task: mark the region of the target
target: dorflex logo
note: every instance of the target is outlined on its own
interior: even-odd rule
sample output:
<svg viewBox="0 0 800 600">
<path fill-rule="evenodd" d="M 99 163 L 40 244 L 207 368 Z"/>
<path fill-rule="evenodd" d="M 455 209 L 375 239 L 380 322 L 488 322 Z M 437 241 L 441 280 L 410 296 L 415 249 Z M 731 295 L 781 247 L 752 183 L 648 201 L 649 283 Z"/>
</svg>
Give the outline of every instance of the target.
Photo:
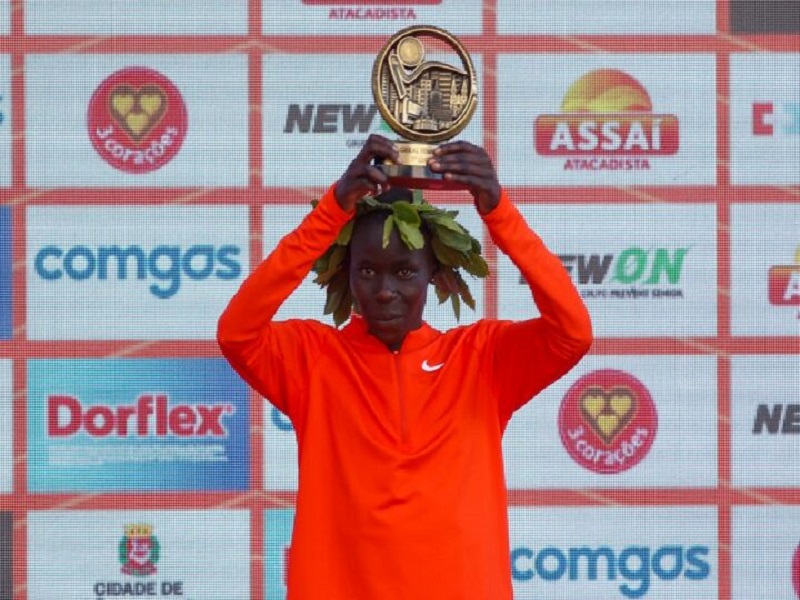
<svg viewBox="0 0 800 600">
<path fill-rule="evenodd" d="M 609 546 L 560 548 L 556 547 L 547 547 L 537 550 L 523 546 L 514 548 L 511 553 L 512 577 L 516 582 L 528 582 L 537 578 L 545 582 L 574 581 L 620 581 L 619 590 L 625 598 L 641 598 L 646 596 L 654 580 L 669 581 L 685 580 L 698 581 L 707 579 L 712 571 L 709 561 L 710 549 L 702 545 L 685 546 L 679 545 L 666 545 L 654 548 L 647 546 L 632 546 L 616 549 Z"/>
<path fill-rule="evenodd" d="M 800 136 L 800 102 L 784 102 L 780 103 L 770 102 L 757 102 L 752 104 L 752 132 L 754 136 L 777 137 Z"/>
<path fill-rule="evenodd" d="M 656 436 L 658 421 L 655 405 L 648 390 L 638 379 L 623 371 L 607 369 L 595 371 L 581 377 L 568 390 L 561 404 L 558 420 L 559 433 L 564 447 L 575 462 L 586 469 L 601 474 L 615 474 L 628 470 L 640 462 L 648 453 Z"/>
<path fill-rule="evenodd" d="M 654 113 L 649 93 L 637 80 L 622 71 L 611 69 L 601 69 L 586 74 L 572 84 L 564 97 L 560 108 L 561 114 L 541 115 L 535 120 L 534 135 L 536 152 L 540 155 L 564 160 L 563 169 L 567 170 L 650 170 L 650 157 L 675 155 L 679 147 L 679 123 L 675 115 Z"/>
<path fill-rule="evenodd" d="M 351 148 L 360 148 L 365 142 L 369 134 L 376 131 L 385 134 L 390 134 L 391 130 L 378 113 L 377 106 L 373 103 L 368 104 L 336 103 L 305 104 L 293 103 L 288 106 L 283 133 L 288 134 L 337 134 L 358 135 L 359 137 L 347 138 L 346 147 Z"/>
<path fill-rule="evenodd" d="M 114 73 L 102 82 L 93 95 L 89 104 L 87 120 L 89 136 L 95 149 L 104 160 L 117 169 L 130 173 L 141 174 L 157 170 L 169 162 L 178 152 L 186 136 L 188 121 L 185 103 L 177 87 L 161 73 L 151 69 L 137 66 L 125 68 Z"/>
<path fill-rule="evenodd" d="M 667 247 L 645 248 L 638 246 L 630 246 L 617 253 L 579 253 L 559 254 L 560 260 L 573 279 L 584 298 L 598 298 L 639 300 L 644 299 L 685 299 L 683 285 L 681 285 L 686 258 L 690 251 L 690 247 Z M 528 285 L 523 277 L 519 278 L 520 285 Z"/>
<path fill-rule="evenodd" d="M 70 395 L 50 395 L 47 399 L 47 434 L 52 438 L 61 438 L 84 434 L 92 438 L 160 437 L 175 436 L 181 438 L 228 438 L 228 432 L 224 420 L 235 413 L 235 407 L 228 403 L 212 405 L 180 403 L 171 403 L 167 394 L 142 394 L 134 403 L 123 405 L 85 405 L 80 399 Z"/>
<path fill-rule="evenodd" d="M 417 15 L 414 9 L 415 6 L 431 6 L 441 4 L 441 0 L 369 0 L 353 1 L 348 3 L 335 0 L 303 0 L 303 4 L 314 6 L 330 6 L 328 18 L 332 20 L 407 20 L 411 21 L 417 19 Z M 351 6 L 342 6 L 342 4 L 350 4 Z"/>
<path fill-rule="evenodd" d="M 118 490 L 151 491 L 238 490 L 247 489 L 249 468 L 249 393 L 247 387 L 223 359 L 72 359 L 68 360 L 31 360 L 28 364 L 29 399 L 28 417 L 29 487 L 36 491 L 103 491 Z"/>
<path fill-rule="evenodd" d="M 797 307 L 796 317 L 800 320 L 800 245 L 795 252 L 795 265 L 779 265 L 771 267 L 768 273 L 769 301 L 771 305 L 781 307 Z"/>
<path fill-rule="evenodd" d="M 228 281 L 236 279 L 241 275 L 240 248 L 234 245 L 219 245 L 201 244 L 185 247 L 164 244 L 146 248 L 139 245 L 120 246 L 116 245 L 91 246 L 80 244 L 72 246 L 46 245 L 35 254 L 34 268 L 37 275 L 46 281 L 53 282 L 65 279 L 79 282 L 135 279 L 144 283 L 155 280 L 147 286 L 149 293 L 160 299 L 169 299 L 179 292 L 183 278 L 198 281 L 213 279 Z"/>
</svg>

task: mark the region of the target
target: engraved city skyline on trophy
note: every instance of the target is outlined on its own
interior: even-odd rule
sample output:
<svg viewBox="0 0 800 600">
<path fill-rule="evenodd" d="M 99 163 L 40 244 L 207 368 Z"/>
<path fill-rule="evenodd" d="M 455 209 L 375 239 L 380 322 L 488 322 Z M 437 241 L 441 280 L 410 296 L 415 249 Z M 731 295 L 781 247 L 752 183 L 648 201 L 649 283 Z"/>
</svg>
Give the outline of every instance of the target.
<svg viewBox="0 0 800 600">
<path fill-rule="evenodd" d="M 445 180 L 426 166 L 437 143 L 451 139 L 465 128 L 474 113 L 477 103 L 477 88 L 475 72 L 470 56 L 458 40 L 444 29 L 422 25 L 403 29 L 390 38 L 379 53 L 373 66 L 372 81 L 373 94 L 377 107 L 387 124 L 404 139 L 395 142 L 400 156 L 396 164 L 380 160 L 377 166 L 386 172 L 393 184 L 411 188 L 444 189 L 459 189 L 463 186 Z M 462 63 L 458 65 L 427 58 L 431 48 L 454 55 Z"/>
</svg>

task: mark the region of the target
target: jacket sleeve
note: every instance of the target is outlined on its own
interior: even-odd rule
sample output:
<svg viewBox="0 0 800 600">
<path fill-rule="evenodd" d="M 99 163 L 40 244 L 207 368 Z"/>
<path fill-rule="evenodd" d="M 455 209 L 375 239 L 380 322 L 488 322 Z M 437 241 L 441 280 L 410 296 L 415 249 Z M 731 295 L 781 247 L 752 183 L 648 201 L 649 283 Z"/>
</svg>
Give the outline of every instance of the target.
<svg viewBox="0 0 800 600">
<path fill-rule="evenodd" d="M 529 285 L 535 303 L 541 316 L 533 319 L 514 322 L 506 321 L 499 327 L 493 345 L 492 370 L 499 394 L 501 416 L 504 422 L 518 409 L 543 389 L 567 373 L 588 351 L 592 342 L 592 327 L 588 312 L 568 273 L 557 256 L 550 252 L 543 242 L 530 228 L 503 190 L 500 202 L 495 209 L 483 217 L 493 241 L 515 264 Z"/>
<path fill-rule="evenodd" d="M 335 240 L 342 227 L 353 215 L 341 209 L 335 198 L 331 187 L 316 206 L 303 220 L 298 227 L 284 237 L 269 256 L 247 277 L 222 314 L 218 323 L 217 340 L 223 355 L 247 383 L 293 420 L 298 408 L 295 404 L 302 395 L 308 372 L 318 355 L 324 337 L 332 328 L 317 321 L 301 320 L 273 321 L 273 317 L 281 305 L 306 277 L 314 263 Z"/>
</svg>

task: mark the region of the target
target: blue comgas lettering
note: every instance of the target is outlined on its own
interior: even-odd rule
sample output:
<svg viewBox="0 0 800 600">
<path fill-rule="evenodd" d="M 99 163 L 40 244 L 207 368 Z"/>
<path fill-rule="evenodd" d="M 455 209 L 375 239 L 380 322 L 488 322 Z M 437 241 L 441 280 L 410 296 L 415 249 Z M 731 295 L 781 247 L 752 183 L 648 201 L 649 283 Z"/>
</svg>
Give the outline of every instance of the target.
<svg viewBox="0 0 800 600">
<path fill-rule="evenodd" d="M 291 421 L 282 413 L 278 409 L 273 407 L 271 411 L 271 419 L 274 426 L 278 429 L 282 431 L 293 431 L 293 427 Z"/>
<path fill-rule="evenodd" d="M 528 581 L 537 576 L 544 581 L 556 581 L 562 579 L 568 569 L 570 580 L 574 581 L 583 578 L 593 582 L 604 575 L 607 581 L 616 580 L 618 574 L 626 581 L 620 585 L 620 592 L 627 598 L 640 598 L 646 595 L 651 585 L 652 575 L 663 581 L 675 580 L 683 575 L 687 580 L 705 580 L 710 574 L 710 565 L 704 557 L 708 556 L 710 550 L 704 546 L 693 546 L 687 549 L 676 545 L 661 546 L 654 554 L 648 546 L 631 546 L 623 549 L 617 556 L 612 548 L 602 546 L 594 549 L 586 547 L 570 548 L 567 552 L 555 547 L 544 548 L 537 553 L 526 547 L 515 548 L 511 553 L 512 578 L 517 581 Z M 598 568 L 602 557 L 606 565 L 605 574 Z M 636 581 L 636 586 L 628 585 Z M 587 567 L 582 569 L 583 562 Z"/>
<path fill-rule="evenodd" d="M 63 251 L 59 248 L 55 246 L 46 246 L 39 251 L 36 256 L 34 262 L 34 267 L 36 272 L 42 279 L 49 280 L 55 280 L 60 279 L 63 275 L 63 271 L 58 267 L 48 268 L 48 258 L 56 259 L 54 262 L 58 265 L 58 259 L 63 256 Z"/>
<path fill-rule="evenodd" d="M 512 549 L 511 556 L 512 579 L 520 581 L 528 581 L 534 577 L 534 572 L 532 568 L 524 569 L 518 568 L 518 563 L 517 561 L 523 558 L 529 560 L 535 555 L 531 549 L 523 547 Z"/>
<path fill-rule="evenodd" d="M 99 247 L 95 250 L 83 245 L 74 246 L 66 251 L 56 246 L 51 245 L 41 248 L 34 260 L 34 270 L 42 279 L 50 281 L 57 280 L 65 276 L 70 279 L 80 281 L 96 276 L 98 280 L 106 280 L 114 276 L 119 280 L 126 280 L 130 276 L 144 281 L 149 275 L 159 281 L 149 286 L 150 293 L 159 298 L 166 299 L 176 294 L 180 287 L 182 273 L 193 280 L 202 280 L 213 276 L 225 280 L 235 279 L 241 275 L 242 269 L 237 257 L 242 252 L 238 246 L 225 245 L 216 250 L 212 245 L 197 245 L 189 247 L 184 253 L 178 245 L 158 245 L 148 253 L 137 245 L 122 248 L 116 245 Z"/>
<path fill-rule="evenodd" d="M 619 572 L 628 582 L 633 581 L 638 582 L 640 585 L 635 589 L 626 583 L 620 584 L 620 590 L 627 598 L 639 598 L 646 594 L 650 586 L 651 565 L 650 560 L 650 549 L 646 547 L 628 547 L 620 553 L 618 561 Z M 679 557 L 682 557 L 682 548 L 677 548 Z M 629 564 L 632 557 L 634 560 L 634 565 Z"/>
</svg>

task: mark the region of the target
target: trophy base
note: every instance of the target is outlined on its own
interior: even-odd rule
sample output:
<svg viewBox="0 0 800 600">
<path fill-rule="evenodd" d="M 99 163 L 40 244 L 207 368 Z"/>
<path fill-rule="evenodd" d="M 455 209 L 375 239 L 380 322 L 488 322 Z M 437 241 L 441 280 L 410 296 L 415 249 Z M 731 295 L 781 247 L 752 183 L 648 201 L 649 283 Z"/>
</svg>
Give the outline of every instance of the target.
<svg viewBox="0 0 800 600">
<path fill-rule="evenodd" d="M 427 163 L 433 156 L 433 152 L 437 146 L 433 144 L 410 142 L 394 142 L 400 155 L 397 163 L 375 158 L 375 166 L 388 176 L 391 186 L 413 189 L 450 190 L 463 190 L 468 189 L 465 184 L 444 179 L 443 175 L 432 171 Z"/>
</svg>

